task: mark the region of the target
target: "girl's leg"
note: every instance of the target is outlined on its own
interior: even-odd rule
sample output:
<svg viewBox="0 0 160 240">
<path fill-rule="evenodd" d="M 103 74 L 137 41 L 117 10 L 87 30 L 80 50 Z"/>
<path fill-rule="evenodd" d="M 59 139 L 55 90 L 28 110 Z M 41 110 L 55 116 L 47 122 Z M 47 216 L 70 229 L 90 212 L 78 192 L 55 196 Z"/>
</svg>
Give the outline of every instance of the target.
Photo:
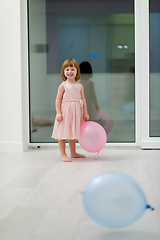
<svg viewBox="0 0 160 240">
<path fill-rule="evenodd" d="M 70 154 L 71 152 L 71 158 L 85 158 L 85 155 L 79 154 L 76 152 L 76 140 L 75 139 L 73 140 L 69 140 Z"/>
<path fill-rule="evenodd" d="M 61 154 L 61 160 L 65 162 L 72 162 L 72 160 L 67 157 L 65 149 L 65 144 L 66 146 L 65 140 L 59 140 L 59 147 Z"/>
</svg>

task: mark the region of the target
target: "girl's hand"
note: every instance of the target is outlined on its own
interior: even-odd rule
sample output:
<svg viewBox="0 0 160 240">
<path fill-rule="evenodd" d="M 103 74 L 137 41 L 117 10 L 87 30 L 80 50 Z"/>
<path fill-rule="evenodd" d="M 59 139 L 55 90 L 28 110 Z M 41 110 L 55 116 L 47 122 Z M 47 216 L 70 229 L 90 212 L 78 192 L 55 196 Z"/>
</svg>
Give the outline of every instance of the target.
<svg viewBox="0 0 160 240">
<path fill-rule="evenodd" d="M 63 116 L 62 118 L 62 114 L 57 114 L 56 116 L 56 120 L 60 122 L 61 120 L 62 122 Z"/>
<path fill-rule="evenodd" d="M 88 114 L 84 114 L 84 120 L 87 121 L 89 120 L 89 115 Z"/>
</svg>

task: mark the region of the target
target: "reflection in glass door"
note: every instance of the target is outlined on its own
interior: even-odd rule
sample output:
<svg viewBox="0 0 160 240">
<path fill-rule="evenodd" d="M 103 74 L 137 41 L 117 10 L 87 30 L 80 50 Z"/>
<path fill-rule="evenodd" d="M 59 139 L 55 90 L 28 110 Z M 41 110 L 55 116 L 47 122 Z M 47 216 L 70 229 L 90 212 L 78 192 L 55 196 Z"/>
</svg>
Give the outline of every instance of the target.
<svg viewBox="0 0 160 240">
<path fill-rule="evenodd" d="M 135 62 L 134 39 L 134 1 L 130 0 L 127 4 L 123 4 L 121 0 L 117 1 L 113 4 L 114 1 L 92 1 L 78 2 L 77 8 L 77 1 L 66 0 L 62 10 L 61 1 L 42 0 L 41 2 L 29 0 L 28 3 L 29 28 L 30 58 L 30 141 L 33 143 L 49 143 L 58 141 L 51 138 L 52 129 L 56 112 L 55 107 L 55 100 L 58 87 L 62 81 L 60 77 L 60 72 L 61 66 L 65 59 L 70 58 L 75 58 L 79 64 L 86 61 L 90 66 L 91 71 L 87 72 L 81 69 L 81 81 L 84 86 L 85 94 L 90 120 L 99 122 L 107 131 L 108 138 L 108 142 L 135 142 Z M 93 99 L 90 99 L 87 88 L 89 81 L 92 85 Z M 96 105 L 91 107 L 91 102 Z"/>
<path fill-rule="evenodd" d="M 150 16 L 149 14 L 150 22 L 150 30 L 149 34 L 150 40 L 150 129 L 149 133 L 150 137 L 160 137 L 160 86 L 160 33 L 159 29 L 160 19 L 160 1 L 150 0 Z"/>
</svg>

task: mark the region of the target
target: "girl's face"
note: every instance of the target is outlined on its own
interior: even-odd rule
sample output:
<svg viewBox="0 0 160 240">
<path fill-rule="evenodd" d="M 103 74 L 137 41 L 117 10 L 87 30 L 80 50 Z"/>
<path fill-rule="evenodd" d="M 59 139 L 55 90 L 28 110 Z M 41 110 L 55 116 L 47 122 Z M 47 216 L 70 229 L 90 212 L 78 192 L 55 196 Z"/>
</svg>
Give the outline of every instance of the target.
<svg viewBox="0 0 160 240">
<path fill-rule="evenodd" d="M 64 74 L 67 79 L 75 79 L 75 78 L 77 74 L 77 70 L 74 66 L 72 67 L 69 66 L 64 69 Z"/>
</svg>

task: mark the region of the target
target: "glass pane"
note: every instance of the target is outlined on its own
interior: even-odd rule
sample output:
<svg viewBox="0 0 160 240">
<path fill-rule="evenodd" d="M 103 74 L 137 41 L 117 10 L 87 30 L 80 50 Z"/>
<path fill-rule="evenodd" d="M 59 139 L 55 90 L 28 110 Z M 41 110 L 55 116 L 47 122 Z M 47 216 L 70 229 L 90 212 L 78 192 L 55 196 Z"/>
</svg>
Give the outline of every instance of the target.
<svg viewBox="0 0 160 240">
<path fill-rule="evenodd" d="M 156 0 L 150 0 L 150 30 L 149 34 L 150 40 L 150 137 L 160 137 L 160 27 L 159 29 L 160 23 L 160 1 Z"/>
<path fill-rule="evenodd" d="M 28 3 L 29 30 L 30 58 L 30 142 L 57 142 L 57 140 L 51 138 L 54 121 L 56 115 L 55 102 L 58 87 L 62 81 L 60 74 L 62 63 L 69 58 L 75 58 L 81 66 L 81 77 L 80 81 L 84 87 L 85 94 L 90 120 L 100 123 L 105 129 L 107 133 L 108 142 L 135 142 L 135 113 L 134 109 L 135 95 L 135 88 L 134 71 L 135 67 L 134 58 L 134 0 L 127 0 L 111 1 L 107 0 L 94 1 L 90 0 L 81 1 L 64 0 L 43 0 L 39 1 L 29 0 Z M 89 64 L 91 68 L 88 68 L 85 64 Z"/>
</svg>

